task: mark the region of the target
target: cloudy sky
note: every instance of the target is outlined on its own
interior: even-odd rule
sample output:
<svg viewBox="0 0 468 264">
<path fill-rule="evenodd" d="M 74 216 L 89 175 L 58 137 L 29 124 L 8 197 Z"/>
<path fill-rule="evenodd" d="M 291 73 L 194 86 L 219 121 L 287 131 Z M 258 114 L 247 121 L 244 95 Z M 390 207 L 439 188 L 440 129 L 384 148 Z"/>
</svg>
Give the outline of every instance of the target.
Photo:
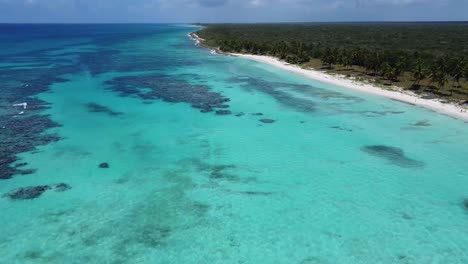
<svg viewBox="0 0 468 264">
<path fill-rule="evenodd" d="M 128 22 L 269 22 L 335 21 L 428 21 L 449 20 L 464 21 L 468 20 L 468 0 L 0 0 L 0 22 L 62 22 L 77 23 Z"/>
</svg>

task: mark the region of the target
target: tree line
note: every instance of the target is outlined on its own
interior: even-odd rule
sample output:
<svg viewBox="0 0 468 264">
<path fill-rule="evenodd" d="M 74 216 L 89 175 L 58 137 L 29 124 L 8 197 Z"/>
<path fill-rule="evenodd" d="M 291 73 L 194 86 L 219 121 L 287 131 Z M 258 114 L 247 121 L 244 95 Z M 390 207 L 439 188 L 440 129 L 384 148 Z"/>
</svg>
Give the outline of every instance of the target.
<svg viewBox="0 0 468 264">
<path fill-rule="evenodd" d="M 422 80 L 429 79 L 429 85 L 433 84 L 443 88 L 452 79 L 458 87 L 462 78 L 468 79 L 468 58 L 460 57 L 451 58 L 447 56 L 437 57 L 425 56 L 417 52 L 410 54 L 404 52 L 394 51 L 373 51 L 363 48 L 337 48 L 325 47 L 320 44 L 316 45 L 293 41 L 288 42 L 284 41 L 273 43 L 265 43 L 248 40 L 221 40 L 217 42 L 220 50 L 224 52 L 243 53 L 274 56 L 291 64 L 299 64 L 308 62 L 312 58 L 320 59 L 327 69 L 331 69 L 336 65 L 340 65 L 346 67 L 358 66 L 364 68 L 369 75 L 380 76 L 395 83 L 404 72 L 412 72 L 415 81 L 414 85 L 419 86 Z"/>
<path fill-rule="evenodd" d="M 422 86 L 443 88 L 449 83 L 456 88 L 463 88 L 461 83 L 464 79 L 468 83 L 468 24 L 464 23 L 416 24 L 397 24 L 283 24 L 229 25 L 209 25 L 199 32 L 200 37 L 207 39 L 205 44 L 216 47 L 225 52 L 244 53 L 273 56 L 292 64 L 301 64 L 306 63 L 313 59 L 319 59 L 324 67 L 332 70 L 336 65 L 351 69 L 354 65 L 363 68 L 366 75 L 375 76 L 391 82 L 398 82 L 403 74 L 410 74 L 413 78 L 413 89 Z"/>
</svg>

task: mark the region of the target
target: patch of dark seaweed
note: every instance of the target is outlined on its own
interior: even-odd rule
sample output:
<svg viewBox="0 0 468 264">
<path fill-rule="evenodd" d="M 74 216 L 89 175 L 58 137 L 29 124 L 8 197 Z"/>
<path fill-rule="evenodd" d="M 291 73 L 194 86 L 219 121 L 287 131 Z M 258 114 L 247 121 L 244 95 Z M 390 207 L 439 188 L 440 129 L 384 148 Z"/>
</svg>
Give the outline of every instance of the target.
<svg viewBox="0 0 468 264">
<path fill-rule="evenodd" d="M 23 162 L 21 163 L 14 164 L 16 165 L 14 167 L 16 168 L 23 167 L 29 164 L 27 162 Z"/>
<path fill-rule="evenodd" d="M 214 113 L 216 113 L 216 115 L 230 115 L 231 113 L 231 111 L 227 110 L 218 110 Z"/>
<path fill-rule="evenodd" d="M 86 106 L 89 112 L 96 113 L 102 113 L 106 114 L 110 116 L 119 116 L 123 114 L 122 112 L 117 112 L 112 110 L 108 107 L 95 103 L 87 103 Z"/>
<path fill-rule="evenodd" d="M 237 180 L 238 178 L 237 176 L 227 173 L 226 170 L 232 169 L 236 167 L 233 165 L 213 165 L 215 166 L 210 166 L 210 169 L 211 171 L 209 175 L 210 179 L 218 179 L 233 180 Z"/>
<path fill-rule="evenodd" d="M 259 78 L 243 77 L 235 77 L 227 80 L 232 83 L 241 84 L 241 87 L 249 91 L 252 90 L 256 90 L 266 94 L 270 95 L 274 98 L 279 102 L 286 106 L 290 107 L 298 111 L 303 112 L 315 112 L 316 110 L 314 102 L 310 100 L 296 97 L 290 93 L 286 92 L 284 88 L 290 88 L 296 85 L 292 84 L 284 83 L 270 82 L 266 81 Z"/>
<path fill-rule="evenodd" d="M 395 165 L 402 167 L 410 168 L 414 168 L 423 167 L 425 163 L 407 157 L 402 149 L 396 147 L 381 145 L 372 145 L 370 146 L 366 146 L 362 148 L 362 152 L 363 151 L 373 156 L 384 159 L 390 162 Z"/>
<path fill-rule="evenodd" d="M 243 191 L 245 192 L 240 192 L 238 193 L 243 194 L 251 196 L 269 196 L 273 194 L 273 192 L 268 192 L 252 191 Z"/>
<path fill-rule="evenodd" d="M 257 78 L 241 76 L 242 77 L 236 77 L 229 79 L 230 82 L 235 83 L 248 90 L 256 90 L 273 96 L 278 102 L 302 112 L 314 112 L 316 109 L 314 101 L 300 97 L 294 96 L 295 95 L 287 90 L 292 91 L 304 95 L 308 98 L 319 98 L 323 101 L 331 101 L 330 104 L 345 104 L 362 102 L 365 99 L 346 95 L 341 93 L 328 91 L 323 89 L 308 85 L 297 84 L 276 82 L 270 82 Z M 337 103 L 338 99 L 341 103 Z"/>
<path fill-rule="evenodd" d="M 275 120 L 271 119 L 260 119 L 259 121 L 263 123 L 265 123 L 270 124 L 275 122 Z"/>
<path fill-rule="evenodd" d="M 331 126 L 330 128 L 334 129 L 348 132 L 352 132 L 354 130 L 346 128 L 339 126 Z"/>
<path fill-rule="evenodd" d="M 365 116 L 370 117 L 376 117 L 385 116 L 391 114 L 402 114 L 405 112 L 403 111 L 364 111 L 360 113 L 363 113 Z"/>
<path fill-rule="evenodd" d="M 431 123 L 429 121 L 425 120 L 420 120 L 422 121 L 419 121 L 415 123 L 412 124 L 412 126 L 422 127 L 426 127 L 431 126 Z"/>
<path fill-rule="evenodd" d="M 207 174 L 209 178 L 215 180 L 219 180 L 238 181 L 239 177 L 230 173 L 229 174 L 229 170 L 235 169 L 237 167 L 234 165 L 212 165 L 202 161 L 203 160 L 197 159 L 189 159 L 181 161 L 182 164 L 194 167 L 196 170 Z"/>
</svg>

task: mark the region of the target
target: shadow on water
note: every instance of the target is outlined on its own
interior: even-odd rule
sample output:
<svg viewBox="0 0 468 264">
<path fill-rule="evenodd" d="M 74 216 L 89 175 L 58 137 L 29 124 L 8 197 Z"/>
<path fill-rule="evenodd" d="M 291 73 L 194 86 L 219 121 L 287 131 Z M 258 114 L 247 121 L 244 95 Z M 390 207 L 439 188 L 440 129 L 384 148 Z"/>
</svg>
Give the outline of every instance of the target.
<svg viewBox="0 0 468 264">
<path fill-rule="evenodd" d="M 391 164 L 407 168 L 419 168 L 424 167 L 425 164 L 423 162 L 412 159 L 406 156 L 403 150 L 399 148 L 390 146 L 380 145 L 372 145 L 370 146 L 366 146 L 360 149 L 373 156 L 389 161 Z"/>
</svg>

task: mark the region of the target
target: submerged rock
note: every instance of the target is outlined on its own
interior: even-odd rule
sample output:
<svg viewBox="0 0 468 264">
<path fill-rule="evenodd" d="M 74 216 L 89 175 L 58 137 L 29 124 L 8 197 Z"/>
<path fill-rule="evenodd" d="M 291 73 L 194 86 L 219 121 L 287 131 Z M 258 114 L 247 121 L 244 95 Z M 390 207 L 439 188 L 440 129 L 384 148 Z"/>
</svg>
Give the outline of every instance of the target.
<svg viewBox="0 0 468 264">
<path fill-rule="evenodd" d="M 260 119 L 259 121 L 263 123 L 273 123 L 276 121 L 272 119 Z"/>
<path fill-rule="evenodd" d="M 103 162 L 105 163 L 101 163 L 99 166 L 99 168 L 101 168 L 106 169 L 110 167 L 109 163 Z"/>
</svg>

